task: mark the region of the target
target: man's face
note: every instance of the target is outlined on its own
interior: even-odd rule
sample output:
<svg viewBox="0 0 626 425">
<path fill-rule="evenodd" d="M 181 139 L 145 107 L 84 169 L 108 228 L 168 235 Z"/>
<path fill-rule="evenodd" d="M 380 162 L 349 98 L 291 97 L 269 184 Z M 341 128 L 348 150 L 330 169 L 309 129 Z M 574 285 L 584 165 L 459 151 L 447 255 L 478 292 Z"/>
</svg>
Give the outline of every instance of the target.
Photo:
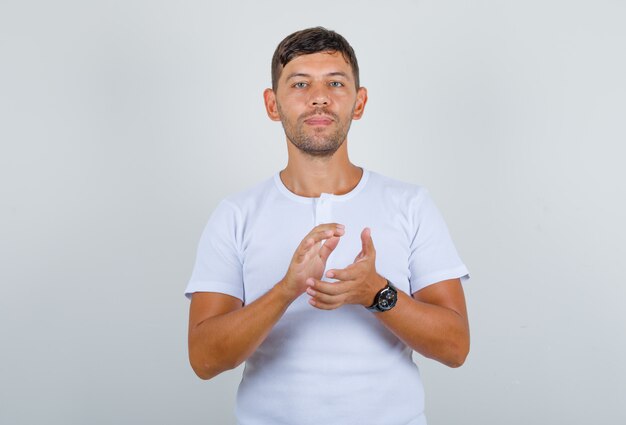
<svg viewBox="0 0 626 425">
<path fill-rule="evenodd" d="M 265 95 L 266 106 L 270 118 L 281 121 L 288 140 L 302 152 L 312 156 L 321 157 L 332 156 L 346 139 L 352 119 L 360 119 L 367 97 L 364 87 L 356 90 L 352 69 L 340 53 L 321 52 L 297 57 L 285 66 L 278 81 L 276 92 L 267 89 Z"/>
</svg>

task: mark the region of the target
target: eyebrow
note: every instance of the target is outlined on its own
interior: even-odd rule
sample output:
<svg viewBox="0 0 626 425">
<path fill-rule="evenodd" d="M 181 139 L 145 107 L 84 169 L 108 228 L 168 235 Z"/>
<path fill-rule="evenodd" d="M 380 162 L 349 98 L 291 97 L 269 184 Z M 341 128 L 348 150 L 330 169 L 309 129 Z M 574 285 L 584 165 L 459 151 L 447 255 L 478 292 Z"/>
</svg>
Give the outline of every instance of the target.
<svg viewBox="0 0 626 425">
<path fill-rule="evenodd" d="M 334 71 L 336 72 L 331 72 L 323 75 L 326 77 L 343 77 L 347 79 L 349 79 L 349 75 L 344 72 L 338 71 Z M 287 81 L 293 78 L 300 77 L 310 78 L 312 76 L 309 74 L 303 73 L 299 73 L 295 73 L 289 74 L 286 79 L 286 81 Z"/>
</svg>

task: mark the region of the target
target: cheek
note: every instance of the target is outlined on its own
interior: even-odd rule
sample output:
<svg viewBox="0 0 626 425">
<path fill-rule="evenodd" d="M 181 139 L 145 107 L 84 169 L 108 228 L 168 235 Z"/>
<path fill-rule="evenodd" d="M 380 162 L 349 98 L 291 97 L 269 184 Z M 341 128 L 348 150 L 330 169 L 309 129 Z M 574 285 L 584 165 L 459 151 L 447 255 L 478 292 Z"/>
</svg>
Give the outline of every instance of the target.
<svg viewBox="0 0 626 425">
<path fill-rule="evenodd" d="M 296 94 L 288 96 L 282 97 L 279 102 L 281 106 L 281 110 L 291 115 L 298 114 L 303 107 L 304 99 L 302 95 L 294 95 Z"/>
<path fill-rule="evenodd" d="M 346 109 L 350 110 L 355 106 L 356 102 L 356 98 L 354 95 L 345 93 L 343 94 L 337 94 L 334 98 L 335 103 L 339 105 L 341 105 L 342 109 Z"/>
<path fill-rule="evenodd" d="M 281 102 L 286 103 L 291 103 L 302 102 L 305 98 L 306 100 L 307 93 L 303 90 L 285 90 L 280 98 Z"/>
</svg>

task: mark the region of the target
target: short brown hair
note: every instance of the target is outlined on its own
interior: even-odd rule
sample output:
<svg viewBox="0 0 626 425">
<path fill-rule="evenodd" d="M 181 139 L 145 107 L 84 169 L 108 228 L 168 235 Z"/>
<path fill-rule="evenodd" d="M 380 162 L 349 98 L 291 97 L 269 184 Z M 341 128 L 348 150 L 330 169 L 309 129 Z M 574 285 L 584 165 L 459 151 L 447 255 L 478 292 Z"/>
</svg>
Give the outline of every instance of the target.
<svg viewBox="0 0 626 425">
<path fill-rule="evenodd" d="M 272 84 L 272 89 L 276 91 L 280 76 L 285 65 L 299 56 L 321 52 L 339 52 L 352 68 L 356 89 L 360 87 L 358 62 L 354 50 L 343 36 L 331 30 L 321 27 L 315 27 L 298 31 L 288 36 L 280 42 L 275 51 L 272 60 L 271 70 Z"/>
</svg>

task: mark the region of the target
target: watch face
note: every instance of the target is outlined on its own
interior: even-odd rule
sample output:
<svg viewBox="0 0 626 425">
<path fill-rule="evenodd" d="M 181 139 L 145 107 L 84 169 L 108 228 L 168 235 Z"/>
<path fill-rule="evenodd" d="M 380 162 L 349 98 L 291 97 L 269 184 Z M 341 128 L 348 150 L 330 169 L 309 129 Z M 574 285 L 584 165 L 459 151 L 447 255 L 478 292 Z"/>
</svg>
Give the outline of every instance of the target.
<svg viewBox="0 0 626 425">
<path fill-rule="evenodd" d="M 390 288 L 385 288 L 380 294 L 378 301 L 378 308 L 383 311 L 386 311 L 394 307 L 397 301 L 397 292 Z"/>
</svg>

